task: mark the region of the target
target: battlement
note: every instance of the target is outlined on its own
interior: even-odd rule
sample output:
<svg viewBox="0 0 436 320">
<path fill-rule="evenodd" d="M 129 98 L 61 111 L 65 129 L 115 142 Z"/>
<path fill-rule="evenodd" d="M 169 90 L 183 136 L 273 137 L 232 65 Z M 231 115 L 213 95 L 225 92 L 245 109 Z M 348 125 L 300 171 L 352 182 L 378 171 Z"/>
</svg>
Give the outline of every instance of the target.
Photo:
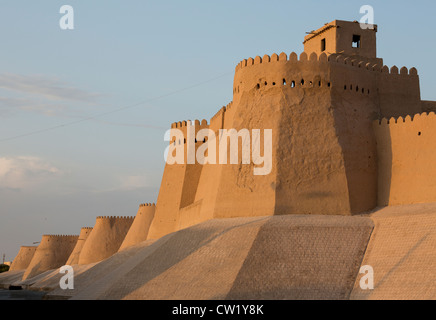
<svg viewBox="0 0 436 320">
<path fill-rule="evenodd" d="M 190 126 L 194 126 L 195 125 L 197 127 L 204 126 L 208 126 L 208 124 L 207 120 L 203 119 L 202 121 L 198 120 L 190 121 L 192 120 L 185 121 L 175 122 L 171 124 L 171 128 L 178 128 L 178 129 Z"/>
<path fill-rule="evenodd" d="M 361 57 L 348 56 L 346 55 L 333 54 L 328 57 L 328 61 L 331 62 L 350 66 L 369 71 L 380 72 L 384 74 L 398 75 L 398 74 L 402 75 L 406 75 L 417 76 L 419 71 L 414 67 L 410 68 L 410 70 L 404 66 L 399 70 L 395 65 L 390 68 L 386 65 L 382 66 L 378 64 L 374 63 L 369 60 L 362 59 Z"/>
<path fill-rule="evenodd" d="M 156 206 L 155 203 L 143 203 L 145 204 L 140 204 L 139 208 L 140 206 L 140 208 L 143 207 L 155 207 Z"/>
<path fill-rule="evenodd" d="M 45 239 L 76 239 L 80 236 L 76 235 L 43 235 L 42 238 Z"/>
<path fill-rule="evenodd" d="M 100 220 L 132 220 L 135 218 L 131 216 L 99 216 L 95 219 Z"/>
<path fill-rule="evenodd" d="M 314 63 L 318 62 L 323 63 L 331 62 L 355 67 L 359 69 L 391 74 L 410 75 L 414 76 L 418 75 L 417 69 L 413 67 L 409 71 L 407 67 L 403 67 L 399 70 L 397 66 L 392 66 L 389 70 L 389 66 L 381 66 L 380 64 L 374 63 L 371 59 L 367 59 L 357 56 L 352 56 L 337 54 L 332 54 L 328 57 L 324 52 L 319 55 L 313 51 L 309 56 L 306 52 L 302 52 L 299 57 L 294 51 L 288 56 L 283 52 L 278 55 L 275 52 L 271 57 L 268 55 L 264 55 L 263 58 L 260 57 L 244 59 L 237 64 L 235 68 L 235 73 L 245 68 L 266 63 L 284 62 L 299 63 L 307 63 L 309 62 Z M 234 88 L 234 94 L 239 92 L 237 87 Z"/>
<path fill-rule="evenodd" d="M 422 112 L 424 113 L 420 113 L 412 115 L 412 116 L 408 115 L 404 117 L 398 116 L 400 117 L 383 118 L 374 122 L 376 125 L 378 122 L 378 125 L 383 126 L 398 124 L 406 124 L 425 119 L 434 120 L 436 120 L 436 113 L 434 112 Z"/>
<path fill-rule="evenodd" d="M 94 228 L 92 227 L 82 227 L 81 230 L 91 230 Z"/>
<path fill-rule="evenodd" d="M 308 57 L 307 52 L 302 52 L 299 57 L 296 52 L 292 52 L 289 56 L 289 60 L 286 53 L 282 52 L 279 55 L 275 53 L 270 56 L 265 54 L 263 57 L 257 56 L 253 59 L 253 58 L 244 59 L 237 64 L 235 68 L 235 73 L 242 69 L 250 66 L 268 63 L 283 62 L 290 62 L 294 63 L 311 61 L 312 62 L 318 61 L 323 62 L 328 62 L 327 54 L 323 53 L 319 56 L 315 53 L 310 54 L 310 57 Z"/>
</svg>

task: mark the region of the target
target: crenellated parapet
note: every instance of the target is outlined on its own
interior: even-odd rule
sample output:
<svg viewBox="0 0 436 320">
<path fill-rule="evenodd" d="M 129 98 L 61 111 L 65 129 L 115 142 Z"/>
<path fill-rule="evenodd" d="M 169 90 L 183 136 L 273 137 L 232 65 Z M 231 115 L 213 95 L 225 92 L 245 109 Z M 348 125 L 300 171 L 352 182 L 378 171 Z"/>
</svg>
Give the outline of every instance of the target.
<svg viewBox="0 0 436 320">
<path fill-rule="evenodd" d="M 390 68 L 374 62 L 374 59 L 366 59 L 362 57 L 357 57 L 338 54 L 332 54 L 328 56 L 324 53 L 318 55 L 314 52 L 308 55 L 305 51 L 298 56 L 294 51 L 288 56 L 283 52 L 279 54 L 259 56 L 242 60 L 235 68 L 235 78 L 233 92 L 236 97 L 244 91 L 255 88 L 259 89 L 261 88 L 279 86 L 288 84 L 290 88 L 299 87 L 309 87 L 316 88 L 316 76 L 322 77 L 323 72 L 327 73 L 327 69 L 339 66 L 344 66 L 353 67 L 352 72 L 362 72 L 367 71 L 387 75 L 398 76 L 407 76 L 416 77 L 418 74 L 416 67 L 409 70 L 406 66 L 399 69 L 395 66 Z M 331 79 L 324 77 L 328 87 L 338 85 L 334 83 L 330 85 Z M 307 79 L 302 78 L 303 74 Z"/>
<path fill-rule="evenodd" d="M 98 215 L 97 220 L 132 220 L 135 218 L 131 216 L 99 216 Z"/>
<path fill-rule="evenodd" d="M 202 121 L 198 120 L 190 121 L 192 120 L 185 121 L 181 121 L 172 123 L 171 126 L 172 129 L 176 129 L 174 128 L 180 129 L 192 126 L 200 127 L 204 127 L 208 126 L 208 124 L 207 120 L 203 119 Z"/>
<path fill-rule="evenodd" d="M 385 116 L 398 116 L 419 112 L 421 107 L 418 71 L 415 67 L 410 68 L 394 66 L 390 67 L 383 65 L 383 59 L 374 59 L 343 54 L 322 54 L 302 52 L 299 56 L 293 51 L 289 56 L 282 52 L 281 54 L 245 59 L 236 66 L 233 89 L 233 101 L 238 105 L 245 92 L 262 92 L 272 89 L 293 90 L 298 89 L 313 90 L 335 89 L 349 95 L 352 91 L 373 96 L 378 94 L 380 103 L 380 115 Z M 396 109 L 391 106 L 397 104 Z"/>
<path fill-rule="evenodd" d="M 140 206 L 140 208 L 143 207 L 154 207 L 157 205 L 154 203 L 143 203 L 145 204 L 140 204 L 139 208 Z"/>
<path fill-rule="evenodd" d="M 69 241 L 67 240 L 74 241 L 78 241 L 76 240 L 80 237 L 77 235 L 43 235 L 43 240 L 52 241 L 52 240 L 59 241 Z"/>
<path fill-rule="evenodd" d="M 381 126 L 396 125 L 407 125 L 418 121 L 427 120 L 434 121 L 436 127 L 436 113 L 434 112 L 422 112 L 424 113 L 420 113 L 412 115 L 408 115 L 404 117 L 400 116 L 399 117 L 383 118 L 379 120 L 376 120 L 375 123 Z"/>
<path fill-rule="evenodd" d="M 236 73 L 245 68 L 263 64 L 270 64 L 267 66 L 273 66 L 273 63 L 280 62 L 287 62 L 296 64 L 299 63 L 324 63 L 328 62 L 339 63 L 355 67 L 359 69 L 363 69 L 371 71 L 395 74 L 410 75 L 418 75 L 416 68 L 411 68 L 409 73 L 407 67 L 402 67 L 399 71 L 398 67 L 394 66 L 390 68 L 373 62 L 373 59 L 365 59 L 362 57 L 356 57 L 338 54 L 332 54 L 328 56 L 324 53 L 320 54 L 319 56 L 314 52 L 309 55 L 305 52 L 303 52 L 298 56 L 294 51 L 288 56 L 283 52 L 278 55 L 275 52 L 271 57 L 268 55 L 264 55 L 263 58 L 259 56 L 253 59 L 253 58 L 244 59 L 238 63 L 235 69 Z"/>
<path fill-rule="evenodd" d="M 310 62 L 327 62 L 329 57 L 324 53 L 319 56 L 315 53 L 313 53 L 308 56 L 307 53 L 303 52 L 298 57 L 297 53 L 293 52 L 289 56 L 283 52 L 279 54 L 279 55 L 275 53 L 270 56 L 265 54 L 263 57 L 257 56 L 253 59 L 253 58 L 244 59 L 238 63 L 235 69 L 235 73 L 242 69 L 255 65 L 266 64 L 280 62 L 285 62 L 296 63 L 300 62 L 304 63 L 309 61 Z"/>
</svg>

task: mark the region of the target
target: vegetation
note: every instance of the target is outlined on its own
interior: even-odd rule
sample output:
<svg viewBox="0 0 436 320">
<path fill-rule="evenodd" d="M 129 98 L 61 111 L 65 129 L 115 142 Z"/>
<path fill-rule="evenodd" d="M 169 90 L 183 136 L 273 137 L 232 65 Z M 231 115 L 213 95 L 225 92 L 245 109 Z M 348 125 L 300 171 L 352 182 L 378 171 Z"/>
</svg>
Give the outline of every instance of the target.
<svg viewBox="0 0 436 320">
<path fill-rule="evenodd" d="M 6 272 L 9 271 L 10 266 L 9 268 L 9 266 L 4 264 L 0 264 L 0 273 Z"/>
</svg>

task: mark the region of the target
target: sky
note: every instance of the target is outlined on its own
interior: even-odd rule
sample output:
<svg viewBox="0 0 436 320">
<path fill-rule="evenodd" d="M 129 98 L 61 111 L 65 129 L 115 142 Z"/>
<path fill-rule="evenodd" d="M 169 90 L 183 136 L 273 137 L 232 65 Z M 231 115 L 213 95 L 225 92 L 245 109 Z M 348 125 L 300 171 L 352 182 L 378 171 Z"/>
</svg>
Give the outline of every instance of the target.
<svg viewBox="0 0 436 320">
<path fill-rule="evenodd" d="M 14 258 L 21 246 L 39 242 L 43 234 L 78 234 L 81 227 L 94 225 L 96 216 L 134 216 L 140 203 L 156 202 L 164 166 L 165 132 L 173 122 L 192 119 L 210 119 L 219 109 L 231 101 L 234 68 L 241 59 L 264 54 L 302 52 L 305 33 L 333 20 L 361 20 L 360 6 L 373 5 L 378 32 L 378 54 L 387 66 L 416 67 L 420 75 L 422 100 L 435 100 L 436 48 L 433 24 L 436 6 L 434 1 L 318 1 L 192 1 L 96 0 L 92 1 L 56 0 L 36 1 L 0 0 L 0 255 L 6 254 L 6 261 Z M 59 22 L 63 15 L 59 11 L 64 4 L 74 8 L 74 30 L 61 30 Z"/>
</svg>

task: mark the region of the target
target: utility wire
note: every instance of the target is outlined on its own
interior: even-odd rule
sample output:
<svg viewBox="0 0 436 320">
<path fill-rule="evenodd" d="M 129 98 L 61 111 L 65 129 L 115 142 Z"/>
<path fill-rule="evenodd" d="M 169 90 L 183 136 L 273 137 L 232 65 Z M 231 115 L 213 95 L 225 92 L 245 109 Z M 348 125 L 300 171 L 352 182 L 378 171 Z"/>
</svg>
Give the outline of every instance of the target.
<svg viewBox="0 0 436 320">
<path fill-rule="evenodd" d="M 7 138 L 1 139 L 0 138 L 0 142 L 4 142 L 13 140 L 42 133 L 45 132 L 77 124 L 91 120 L 94 120 L 101 117 L 135 107 L 164 98 L 170 96 L 177 94 L 190 89 L 195 88 L 204 84 L 214 81 L 232 73 L 230 72 L 226 73 L 205 81 L 197 83 L 193 85 L 176 90 L 162 95 L 130 105 L 122 107 L 116 109 L 91 116 L 83 118 L 78 120 L 65 123 L 46 128 L 33 131 L 19 135 Z"/>
</svg>

